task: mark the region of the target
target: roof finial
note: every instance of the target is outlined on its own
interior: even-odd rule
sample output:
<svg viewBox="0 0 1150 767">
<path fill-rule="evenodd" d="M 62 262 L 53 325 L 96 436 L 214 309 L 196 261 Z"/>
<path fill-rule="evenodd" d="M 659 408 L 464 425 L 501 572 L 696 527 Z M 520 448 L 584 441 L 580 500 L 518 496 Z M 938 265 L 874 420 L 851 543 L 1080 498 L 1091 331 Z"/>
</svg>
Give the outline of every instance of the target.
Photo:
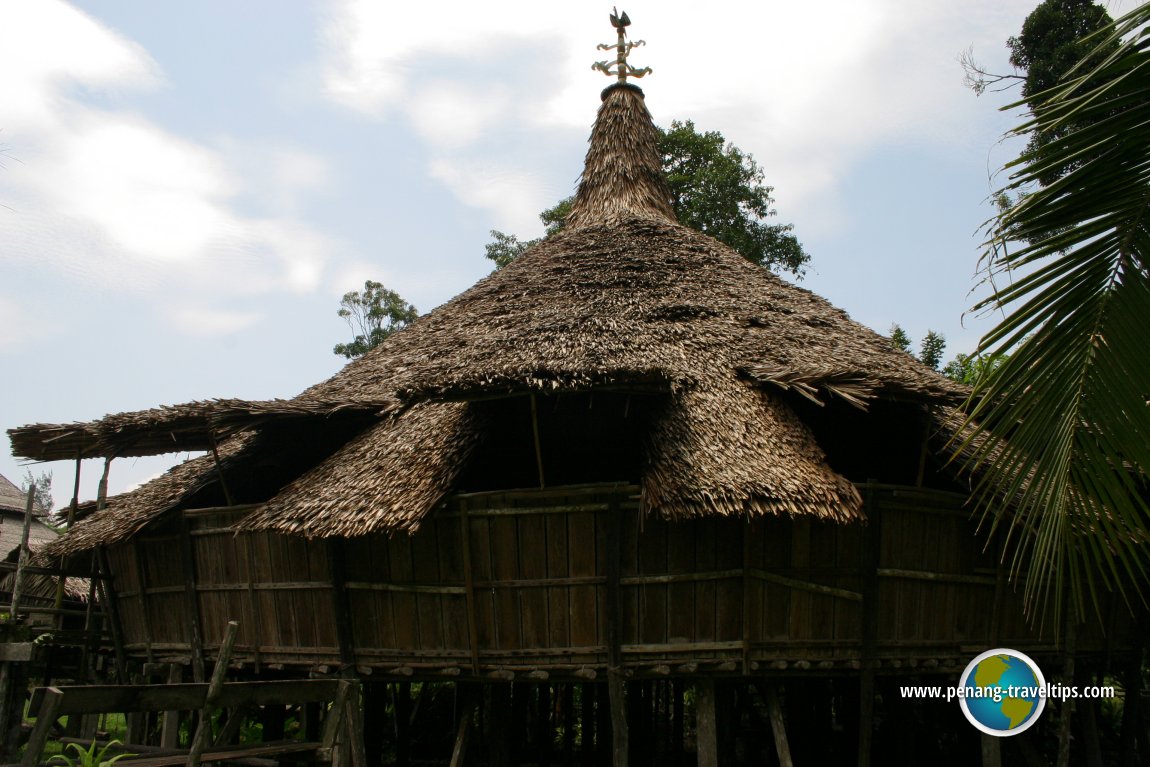
<svg viewBox="0 0 1150 767">
<path fill-rule="evenodd" d="M 631 23 L 629 18 L 625 12 L 619 14 L 614 6 L 610 18 L 612 25 L 616 28 L 618 36 L 617 44 L 601 44 L 597 46 L 597 50 L 609 50 L 614 47 L 617 51 L 614 71 L 610 70 L 611 64 L 607 61 L 600 61 L 593 64 L 591 69 L 600 71 L 609 76 L 616 75 L 619 83 L 625 84 L 628 76 L 640 78 L 653 71 L 649 66 L 638 70 L 628 63 L 626 59 L 631 50 L 635 47 L 646 45 L 644 40 L 632 42 L 626 42 L 626 28 Z"/>
</svg>

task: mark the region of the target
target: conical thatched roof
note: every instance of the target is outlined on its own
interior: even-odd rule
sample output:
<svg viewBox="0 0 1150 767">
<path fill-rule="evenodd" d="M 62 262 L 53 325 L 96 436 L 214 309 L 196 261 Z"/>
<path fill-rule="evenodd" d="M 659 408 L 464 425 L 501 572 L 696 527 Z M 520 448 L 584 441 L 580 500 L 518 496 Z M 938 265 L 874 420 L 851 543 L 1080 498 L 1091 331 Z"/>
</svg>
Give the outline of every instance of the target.
<svg viewBox="0 0 1150 767">
<path fill-rule="evenodd" d="M 657 135 L 638 88 L 622 84 L 607 88 L 593 132 L 585 170 L 567 227 L 294 400 L 296 409 L 373 408 L 382 416 L 361 435 L 281 491 L 245 520 L 244 527 L 321 537 L 414 529 L 452 486 L 487 425 L 476 413 L 475 400 L 522 394 L 611 389 L 652 395 L 662 403 L 645 439 L 641 503 L 645 512 L 673 517 L 707 514 L 788 514 L 844 521 L 860 519 L 861 502 L 853 486 L 829 467 L 815 438 L 787 403 L 784 391 L 795 390 L 815 400 L 838 396 L 860 407 L 873 397 L 929 402 L 958 401 L 965 392 L 814 294 L 786 282 L 713 239 L 676 223 L 657 151 Z M 141 488 L 148 514 L 129 512 L 133 529 L 161 510 L 201 470 L 179 467 L 160 481 L 163 493 Z M 107 515 L 125 499 L 91 520 L 102 525 L 98 535 L 73 532 L 89 546 L 124 533 Z M 228 408 L 216 408 L 213 419 L 226 419 Z"/>
</svg>

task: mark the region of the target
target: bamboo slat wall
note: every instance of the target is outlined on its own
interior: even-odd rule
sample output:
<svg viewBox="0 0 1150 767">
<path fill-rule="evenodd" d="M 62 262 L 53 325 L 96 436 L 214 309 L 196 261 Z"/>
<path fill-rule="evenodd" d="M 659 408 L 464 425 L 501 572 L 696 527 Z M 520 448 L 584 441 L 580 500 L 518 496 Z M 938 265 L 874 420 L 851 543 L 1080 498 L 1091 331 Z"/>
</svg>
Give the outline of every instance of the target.
<svg viewBox="0 0 1150 767">
<path fill-rule="evenodd" d="M 198 641 L 209 656 L 228 619 L 241 622 L 234 656 L 246 664 L 353 664 L 391 671 L 406 668 L 461 673 L 542 669 L 561 674 L 607 667 L 612 588 L 617 590 L 618 656 L 636 671 L 858 668 L 868 658 L 893 666 L 965 662 L 975 653 L 1000 644 L 1033 652 L 1054 651 L 1054 632 L 1034 633 L 1023 618 L 1019 599 L 998 582 L 993 556 L 983 553 L 960 495 L 891 486 L 863 485 L 871 524 L 843 525 L 811 520 L 710 518 L 673 522 L 639 517 L 637 488 L 623 484 L 455 496 L 415 534 L 312 541 L 270 533 L 235 533 L 229 528 L 251 508 L 190 510 L 109 551 L 129 651 L 148 658 L 195 655 Z M 1101 631 L 1082 628 L 1077 639 L 1081 650 L 1103 648 Z M 618 522 L 618 568 L 610 567 L 613 513 Z"/>
</svg>

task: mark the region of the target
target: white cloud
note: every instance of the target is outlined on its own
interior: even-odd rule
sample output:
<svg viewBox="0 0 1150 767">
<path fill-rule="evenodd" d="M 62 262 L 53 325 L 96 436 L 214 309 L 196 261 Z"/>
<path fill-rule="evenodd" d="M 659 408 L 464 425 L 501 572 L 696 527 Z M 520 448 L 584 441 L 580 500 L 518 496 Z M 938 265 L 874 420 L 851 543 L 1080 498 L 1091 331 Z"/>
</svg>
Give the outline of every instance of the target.
<svg viewBox="0 0 1150 767">
<path fill-rule="evenodd" d="M 199 337 L 211 337 L 232 334 L 252 326 L 262 318 L 260 314 L 253 312 L 243 312 L 199 306 L 185 306 L 180 308 L 169 309 L 169 321 L 184 335 Z"/>
<path fill-rule="evenodd" d="M 518 170 L 479 160 L 439 159 L 431 162 L 430 175 L 440 181 L 465 204 L 490 210 L 495 228 L 517 233 L 528 233 L 539 228 L 537 212 L 553 202 L 548 196 L 537 178 L 530 172 Z"/>
<path fill-rule="evenodd" d="M 249 146 L 222 138 L 216 148 L 185 139 L 138 114 L 116 106 L 118 92 L 159 87 L 164 81 L 157 65 L 143 48 L 63 2 L 7 3 L 0 12 L 0 92 L 5 93 L 4 138 L 13 158 L 0 176 L 0 197 L 9 209 L 0 211 L 0 237 L 5 243 L 5 256 L 27 267 L 44 268 L 101 287 L 149 292 L 161 285 L 175 298 L 208 288 L 222 297 L 266 292 L 315 290 L 335 243 L 295 218 L 301 199 L 328 183 L 327 167 L 318 158 L 285 145 Z M 188 332 L 227 332 L 255 321 L 248 313 L 215 312 L 198 324 L 179 314 L 175 326 Z M 257 212 L 239 202 L 261 195 Z M 85 92 L 102 91 L 99 107 Z M 246 164 L 233 163 L 237 156 L 248 157 Z"/>
<path fill-rule="evenodd" d="M 939 147 L 962 139 L 971 122 L 973 95 L 962 87 L 957 55 L 972 44 L 993 59 L 1003 51 L 1002 29 L 1016 29 L 1033 6 L 1033 0 L 978 0 L 964 5 L 866 0 L 757 5 L 721 0 L 704 8 L 686 0 L 634 0 L 628 6 L 632 36 L 649 42 L 631 55 L 637 66 L 653 66 L 655 74 L 641 82 L 658 122 L 691 117 L 702 127 L 718 130 L 756 156 L 790 209 L 813 204 L 835 208 L 834 187 L 866 152 L 883 143 L 929 142 Z M 374 116 L 406 115 L 431 147 L 464 149 L 480 130 L 492 135 L 521 129 L 542 140 L 557 126 L 586 128 L 597 101 L 593 95 L 608 82 L 588 71 L 590 62 L 612 54 L 594 50 L 595 43 L 613 41 L 605 13 L 580 5 L 518 2 L 459 4 L 430 21 L 425 6 L 348 0 L 336 4 L 326 31 L 325 83 L 329 96 L 346 106 Z M 471 173 L 436 162 L 432 173 L 468 204 L 482 204 L 507 218 L 506 188 L 497 193 L 458 183 Z M 498 110 L 476 95 L 493 92 L 498 83 L 511 89 Z M 482 158 L 457 151 L 451 164 L 466 168 Z M 546 87 L 534 87 L 530 73 L 541 73 Z"/>
</svg>

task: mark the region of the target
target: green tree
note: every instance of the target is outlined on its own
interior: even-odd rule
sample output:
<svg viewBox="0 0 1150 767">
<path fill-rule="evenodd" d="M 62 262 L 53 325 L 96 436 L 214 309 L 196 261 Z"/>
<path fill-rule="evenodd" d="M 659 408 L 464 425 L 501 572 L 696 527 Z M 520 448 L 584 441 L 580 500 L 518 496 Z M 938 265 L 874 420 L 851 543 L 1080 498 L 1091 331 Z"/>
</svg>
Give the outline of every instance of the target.
<svg viewBox="0 0 1150 767">
<path fill-rule="evenodd" d="M 928 330 L 921 343 L 919 356 L 918 357 L 921 362 L 934 370 L 938 370 L 941 363 L 946 344 L 944 336 L 932 330 Z"/>
<path fill-rule="evenodd" d="M 896 323 L 891 325 L 890 334 L 890 339 L 895 348 L 896 348 L 911 355 L 912 340 L 902 327 Z"/>
<path fill-rule="evenodd" d="M 972 354 L 959 353 L 940 370 L 943 375 L 959 383 L 973 386 L 985 375 L 1002 364 L 1005 360 L 1001 355 L 991 356 Z"/>
<path fill-rule="evenodd" d="M 1150 464 L 1150 358 L 1144 347 L 1150 304 L 1150 55 L 1145 27 L 1150 21 L 1150 4 L 1144 4 L 1093 39 L 1094 48 L 1067 80 L 1041 95 L 1042 103 L 1014 133 L 1025 137 L 1041 131 L 1054 137 L 1040 149 L 1032 147 L 1007 167 L 1011 179 L 1006 191 L 1033 190 L 992 222 L 982 263 L 993 291 L 975 307 L 1002 314 L 1003 319 L 981 339 L 977 355 L 1005 355 L 1001 364 L 976 382 L 965 445 L 972 450 L 981 501 L 998 526 L 1009 526 L 1015 534 L 1014 574 L 1026 574 L 1025 593 L 1031 605 L 1061 609 L 1067 586 L 1080 615 L 1090 604 L 1101 610 L 1101 590 L 1114 589 L 1145 600 L 1150 519 L 1146 471 Z M 1055 183 L 1042 184 L 1047 172 L 1069 168 Z M 1014 250 L 998 247 L 1005 238 L 1021 243 Z M 1012 280 L 993 279 L 1009 271 Z"/>
<path fill-rule="evenodd" d="M 348 359 L 358 358 L 380 344 L 393 333 L 404 328 L 418 317 L 418 312 L 414 306 L 407 302 L 396 292 L 388 289 L 378 282 L 367 280 L 364 284 L 364 290 L 346 292 L 341 300 L 338 315 L 347 322 L 354 335 L 352 342 L 336 344 L 332 352 Z"/>
<path fill-rule="evenodd" d="M 923 338 L 920 347 L 920 353 L 916 356 L 919 361 L 935 370 L 939 368 L 946 345 L 945 336 L 929 329 Z M 914 356 L 912 350 L 912 340 L 902 327 L 896 323 L 890 327 L 890 341 L 895 348 Z"/>
<path fill-rule="evenodd" d="M 670 130 L 659 129 L 659 145 L 663 167 L 672 195 L 673 208 L 680 222 L 720 240 L 754 263 L 776 270 L 786 270 L 801 278 L 810 259 L 792 232 L 792 224 L 767 224 L 767 219 L 776 215 L 771 187 L 764 184 L 764 173 L 751 156 L 729 142 L 717 131 L 699 133 L 691 121 L 673 121 Z M 492 240 L 486 247 L 486 256 L 500 269 L 539 240 L 523 240 L 493 229 Z M 574 198 L 567 198 L 540 214 L 548 237 L 561 230 Z"/>
<path fill-rule="evenodd" d="M 21 491 L 27 493 L 29 487 L 34 487 L 34 503 L 36 508 L 44 514 L 50 514 L 54 506 L 54 499 L 52 495 L 52 483 L 53 475 L 51 471 L 46 471 L 36 475 L 28 468 L 21 484 Z"/>
</svg>

